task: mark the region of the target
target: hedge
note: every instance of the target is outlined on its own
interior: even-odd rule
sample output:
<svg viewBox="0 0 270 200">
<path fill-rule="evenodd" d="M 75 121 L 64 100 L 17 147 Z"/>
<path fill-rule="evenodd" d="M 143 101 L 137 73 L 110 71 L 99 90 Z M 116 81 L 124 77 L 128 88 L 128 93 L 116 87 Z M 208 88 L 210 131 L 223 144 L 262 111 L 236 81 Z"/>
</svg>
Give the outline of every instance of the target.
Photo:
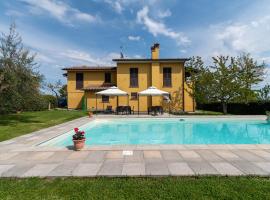
<svg viewBox="0 0 270 200">
<path fill-rule="evenodd" d="M 230 114 L 249 115 L 263 115 L 267 112 L 265 111 L 270 111 L 270 102 L 252 102 L 247 104 L 243 103 L 229 103 L 228 106 L 228 113 Z M 222 112 L 222 107 L 221 103 L 210 103 L 208 104 L 197 104 L 197 109 L 202 110 L 213 111 L 218 112 Z"/>
</svg>

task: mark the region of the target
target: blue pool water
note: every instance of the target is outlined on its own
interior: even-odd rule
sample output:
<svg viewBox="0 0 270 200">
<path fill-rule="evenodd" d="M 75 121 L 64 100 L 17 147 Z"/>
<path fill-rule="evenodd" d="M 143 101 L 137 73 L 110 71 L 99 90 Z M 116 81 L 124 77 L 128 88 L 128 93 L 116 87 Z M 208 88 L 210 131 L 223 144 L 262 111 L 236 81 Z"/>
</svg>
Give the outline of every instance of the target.
<svg viewBox="0 0 270 200">
<path fill-rule="evenodd" d="M 86 133 L 86 145 L 108 145 L 131 144 L 270 144 L 270 124 L 263 120 L 239 120 L 217 119 L 186 119 L 182 121 L 178 119 L 114 119 L 112 120 L 95 120 L 81 127 L 80 130 L 84 130 Z M 44 146 L 67 146 L 72 145 L 72 137 L 73 131 L 71 131 L 42 144 Z"/>
</svg>

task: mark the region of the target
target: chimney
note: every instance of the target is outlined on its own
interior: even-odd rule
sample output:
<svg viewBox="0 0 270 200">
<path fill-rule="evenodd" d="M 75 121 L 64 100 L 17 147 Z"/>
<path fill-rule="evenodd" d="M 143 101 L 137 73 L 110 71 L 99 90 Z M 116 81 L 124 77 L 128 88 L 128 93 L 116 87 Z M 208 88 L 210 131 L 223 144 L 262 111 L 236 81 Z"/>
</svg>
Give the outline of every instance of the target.
<svg viewBox="0 0 270 200">
<path fill-rule="evenodd" d="M 159 46 L 161 46 L 157 43 L 156 43 L 152 46 L 151 47 L 151 58 L 154 59 L 159 59 Z"/>
</svg>

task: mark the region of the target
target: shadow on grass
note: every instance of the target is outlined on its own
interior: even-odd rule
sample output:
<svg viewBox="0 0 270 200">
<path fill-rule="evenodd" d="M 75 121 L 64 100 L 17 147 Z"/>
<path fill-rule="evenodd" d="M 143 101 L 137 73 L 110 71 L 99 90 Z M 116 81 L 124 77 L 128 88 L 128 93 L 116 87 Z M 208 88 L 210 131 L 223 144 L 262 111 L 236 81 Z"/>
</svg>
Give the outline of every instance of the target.
<svg viewBox="0 0 270 200">
<path fill-rule="evenodd" d="M 41 123 L 42 121 L 34 119 L 32 119 L 36 117 L 34 116 L 28 116 L 17 114 L 13 114 L 9 115 L 6 115 L 0 116 L 0 125 L 7 126 L 18 123 Z"/>
</svg>

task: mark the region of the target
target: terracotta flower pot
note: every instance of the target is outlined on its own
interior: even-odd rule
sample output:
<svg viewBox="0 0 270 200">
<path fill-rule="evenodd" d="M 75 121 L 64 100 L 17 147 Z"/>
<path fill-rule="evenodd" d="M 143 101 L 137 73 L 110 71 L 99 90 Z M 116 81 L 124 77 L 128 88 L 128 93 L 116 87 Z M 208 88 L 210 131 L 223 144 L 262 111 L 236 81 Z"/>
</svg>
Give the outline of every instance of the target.
<svg viewBox="0 0 270 200">
<path fill-rule="evenodd" d="M 94 115 L 93 114 L 92 112 L 88 112 L 89 119 L 90 118 Z"/>
<path fill-rule="evenodd" d="M 85 139 L 81 139 L 83 140 L 73 140 L 74 145 L 74 149 L 77 151 L 79 151 L 84 148 L 85 143 Z"/>
</svg>

